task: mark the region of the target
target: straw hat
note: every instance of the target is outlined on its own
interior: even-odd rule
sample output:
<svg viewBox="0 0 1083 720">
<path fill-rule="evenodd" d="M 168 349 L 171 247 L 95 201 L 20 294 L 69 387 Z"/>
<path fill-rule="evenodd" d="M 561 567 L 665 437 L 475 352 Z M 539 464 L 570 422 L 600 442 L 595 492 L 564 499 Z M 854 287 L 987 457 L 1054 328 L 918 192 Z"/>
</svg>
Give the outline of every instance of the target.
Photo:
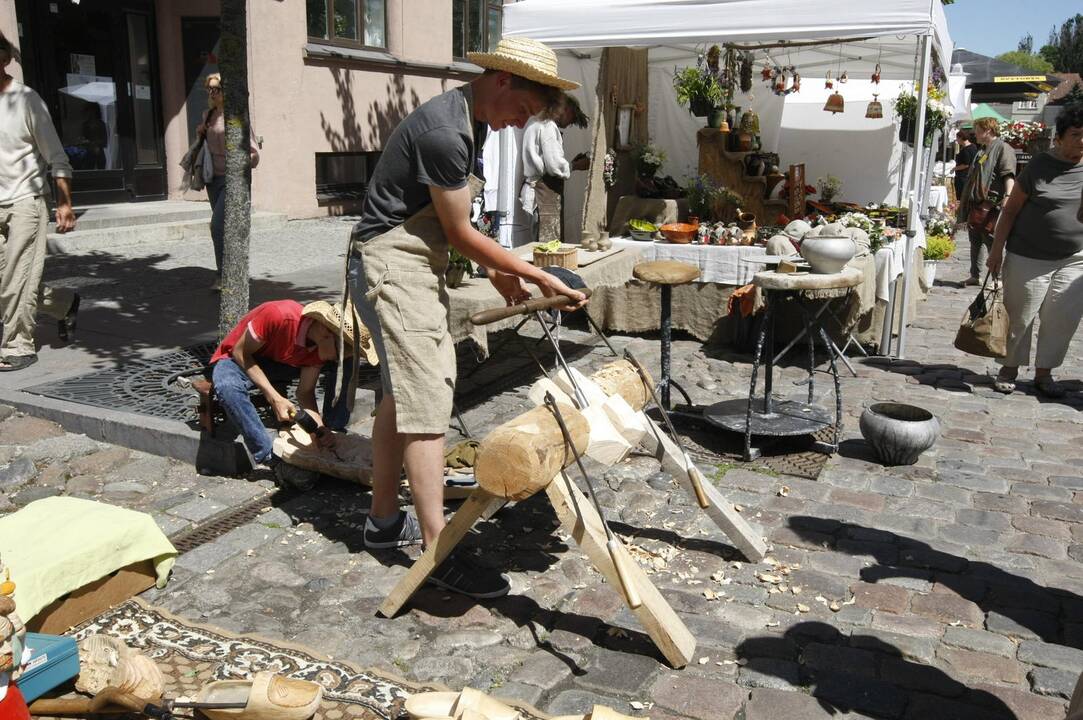
<svg viewBox="0 0 1083 720">
<path fill-rule="evenodd" d="M 558 65 L 555 53 L 542 42 L 518 36 L 500 39 L 494 52 L 485 53 L 471 52 L 467 54 L 469 61 L 485 69 L 505 71 L 532 81 L 563 90 L 572 90 L 580 87 L 579 83 L 558 77 Z"/>
<path fill-rule="evenodd" d="M 334 332 L 338 336 L 341 327 L 342 341 L 346 355 L 351 355 L 354 341 L 354 311 L 352 303 L 347 303 L 347 311 L 344 325 L 341 305 L 320 300 L 304 305 L 302 312 L 303 317 L 310 317 L 320 322 Z M 371 334 L 364 325 L 360 325 L 358 337 L 360 346 L 370 365 L 378 365 L 378 357 L 371 339 Z"/>
</svg>

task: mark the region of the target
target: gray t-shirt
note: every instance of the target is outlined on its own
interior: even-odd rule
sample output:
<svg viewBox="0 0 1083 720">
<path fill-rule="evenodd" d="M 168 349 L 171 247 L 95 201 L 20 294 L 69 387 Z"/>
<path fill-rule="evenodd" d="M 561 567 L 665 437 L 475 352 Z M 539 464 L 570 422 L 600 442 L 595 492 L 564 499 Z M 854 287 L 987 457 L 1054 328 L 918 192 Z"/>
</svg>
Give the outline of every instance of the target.
<svg viewBox="0 0 1083 720">
<path fill-rule="evenodd" d="M 354 226 L 351 237 L 354 241 L 363 242 L 398 226 L 431 203 L 429 186 L 451 189 L 464 187 L 472 170 L 474 154 L 473 119 L 467 117 L 467 102 L 470 98 L 471 86 L 465 85 L 432 98 L 410 113 L 394 130 L 383 151 L 371 177 L 363 204 L 361 220 Z"/>
<path fill-rule="evenodd" d="M 1019 177 L 1018 182 L 1028 197 L 1015 221 L 1006 248 L 1014 254 L 1041 260 L 1060 260 L 1083 251 L 1083 224 L 1077 218 L 1081 192 L 1083 188 L 1083 164 L 1074 164 L 1060 160 L 1047 151 L 1032 158 Z"/>
</svg>

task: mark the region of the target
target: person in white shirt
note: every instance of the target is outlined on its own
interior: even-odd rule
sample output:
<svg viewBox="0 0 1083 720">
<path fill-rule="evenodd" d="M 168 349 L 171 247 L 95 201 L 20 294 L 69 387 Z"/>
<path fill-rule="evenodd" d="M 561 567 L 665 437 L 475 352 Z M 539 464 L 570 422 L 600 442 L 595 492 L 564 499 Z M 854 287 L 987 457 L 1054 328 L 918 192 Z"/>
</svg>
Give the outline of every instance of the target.
<svg viewBox="0 0 1083 720">
<path fill-rule="evenodd" d="M 589 157 L 581 153 L 569 163 L 565 157 L 561 130 L 573 124 L 581 128 L 587 127 L 588 119 L 573 96 L 565 94 L 560 105 L 554 111 L 533 117 L 526 125 L 523 136 L 523 166 L 524 182 L 520 195 L 520 202 L 524 210 L 534 216 L 534 240 L 543 242 L 554 239 L 562 239 L 562 203 L 563 181 L 569 178 L 572 170 L 586 170 L 589 166 Z"/>
<path fill-rule="evenodd" d="M 14 48 L 4 36 L 0 34 L 0 321 L 3 325 L 0 347 L 0 372 L 20 370 L 37 361 L 34 334 L 37 307 L 57 319 L 60 337 L 65 340 L 73 330 L 79 299 L 78 293 L 42 285 L 49 215 L 46 200 L 50 193 L 45 171 L 47 167 L 56 181 L 58 195 L 55 214 L 57 232 L 63 233 L 75 228 L 75 216 L 71 202 L 72 169 L 43 100 L 36 92 L 14 79 L 6 70 L 14 58 Z"/>
</svg>

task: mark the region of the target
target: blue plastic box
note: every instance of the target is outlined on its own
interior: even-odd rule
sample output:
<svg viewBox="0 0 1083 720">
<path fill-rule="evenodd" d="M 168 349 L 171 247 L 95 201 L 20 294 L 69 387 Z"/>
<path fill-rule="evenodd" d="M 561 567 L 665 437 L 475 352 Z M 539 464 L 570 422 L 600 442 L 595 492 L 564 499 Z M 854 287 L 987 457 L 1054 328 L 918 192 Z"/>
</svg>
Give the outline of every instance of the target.
<svg viewBox="0 0 1083 720">
<path fill-rule="evenodd" d="M 26 633 L 26 644 L 31 652 L 31 657 L 17 683 L 18 688 L 28 703 L 77 676 L 79 672 L 79 657 L 75 640 L 70 637 L 32 633 Z"/>
</svg>

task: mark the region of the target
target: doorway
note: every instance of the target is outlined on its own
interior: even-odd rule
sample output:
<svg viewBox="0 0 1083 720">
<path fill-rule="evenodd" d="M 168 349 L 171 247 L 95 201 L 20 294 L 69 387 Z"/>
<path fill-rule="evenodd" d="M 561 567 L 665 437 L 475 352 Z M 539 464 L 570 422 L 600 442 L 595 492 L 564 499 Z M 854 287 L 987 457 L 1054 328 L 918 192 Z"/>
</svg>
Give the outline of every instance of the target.
<svg viewBox="0 0 1083 720">
<path fill-rule="evenodd" d="M 77 205 L 162 199 L 167 195 L 153 11 L 151 0 L 52 0 L 26 3 L 35 57 L 23 59 L 37 65 L 29 80 L 48 105 L 62 143 L 73 168 L 73 200 Z"/>
</svg>

